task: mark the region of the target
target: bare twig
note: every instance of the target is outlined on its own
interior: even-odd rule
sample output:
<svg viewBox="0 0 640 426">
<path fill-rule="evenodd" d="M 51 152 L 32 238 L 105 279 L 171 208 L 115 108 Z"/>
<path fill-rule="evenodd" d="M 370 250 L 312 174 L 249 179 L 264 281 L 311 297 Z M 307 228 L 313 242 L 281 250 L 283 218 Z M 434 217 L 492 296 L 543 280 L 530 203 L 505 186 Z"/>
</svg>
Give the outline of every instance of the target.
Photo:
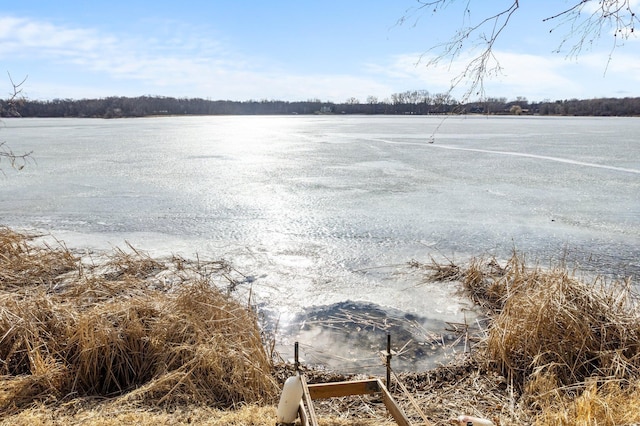
<svg viewBox="0 0 640 426">
<path fill-rule="evenodd" d="M 498 59 L 494 52 L 494 47 L 520 6 L 519 0 L 507 0 L 499 11 L 481 19 L 476 23 L 471 23 L 471 8 L 472 0 L 437 0 L 431 1 L 417 0 L 418 6 L 407 10 L 407 14 L 398 20 L 398 25 L 404 24 L 411 18 L 415 18 L 414 26 L 425 12 L 435 15 L 455 3 L 463 3 L 463 21 L 460 27 L 448 41 L 432 47 L 420 57 L 418 63 L 423 62 L 426 56 L 435 53 L 434 57 L 425 62 L 428 67 L 448 61 L 450 65 L 463 54 L 474 50 L 478 53 L 468 60 L 462 72 L 452 78 L 449 92 L 461 85 L 467 85 L 461 102 L 468 101 L 471 96 L 484 97 L 484 79 L 500 75 L 501 67 Z M 568 57 L 578 56 L 584 49 L 590 46 L 608 30 L 612 31 L 614 39 L 607 65 L 615 49 L 620 46 L 634 33 L 636 25 L 640 24 L 640 19 L 633 10 L 634 0 L 573 0 L 568 7 L 545 18 L 542 22 L 558 22 L 557 27 L 569 27 L 568 31 L 555 51 L 560 53 L 569 44 Z"/>
<path fill-rule="evenodd" d="M 9 98 L 5 103 L 7 107 L 5 112 L 0 105 L 0 112 L 12 117 L 20 117 L 18 110 L 19 105 L 23 102 L 22 91 L 23 93 L 23 85 L 26 81 L 28 77 L 27 75 L 20 83 L 15 83 L 9 72 L 8 74 L 12 87 L 12 91 Z M 15 154 L 5 142 L 0 142 L 0 164 L 4 158 L 4 160 L 8 161 L 11 167 L 17 170 L 22 170 L 31 158 L 32 151 L 21 154 Z M 0 172 L 4 173 L 2 169 L 0 167 Z"/>
</svg>

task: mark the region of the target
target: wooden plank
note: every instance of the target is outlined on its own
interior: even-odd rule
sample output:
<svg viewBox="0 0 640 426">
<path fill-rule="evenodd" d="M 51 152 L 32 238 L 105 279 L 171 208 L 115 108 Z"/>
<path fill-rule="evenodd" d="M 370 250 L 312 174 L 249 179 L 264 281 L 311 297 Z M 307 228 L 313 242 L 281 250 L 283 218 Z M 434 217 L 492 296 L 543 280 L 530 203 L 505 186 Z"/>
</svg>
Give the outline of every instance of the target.
<svg viewBox="0 0 640 426">
<path fill-rule="evenodd" d="M 306 411 L 303 399 L 302 401 L 301 399 L 298 410 L 298 415 L 300 419 L 301 423 L 301 426 L 309 426 L 308 418 L 306 412 Z"/>
<path fill-rule="evenodd" d="M 375 393 L 380 391 L 380 382 L 376 378 L 371 380 L 347 381 L 339 382 L 315 384 L 308 385 L 308 389 L 311 399 L 319 399 L 344 396 L 370 394 Z"/>
<path fill-rule="evenodd" d="M 304 403 L 306 403 L 309 413 L 309 426 L 318 426 L 318 422 L 312 400 L 317 399 L 356 395 L 371 394 L 381 392 L 383 401 L 386 408 L 399 426 L 412 426 L 404 411 L 399 407 L 380 379 L 326 383 L 307 385 L 306 380 L 301 376 L 303 387 L 303 401 L 300 408 L 304 411 Z M 303 421 L 303 415 L 299 416 Z"/>
<path fill-rule="evenodd" d="M 400 426 L 411 426 L 411 424 L 405 413 L 402 410 L 396 403 L 392 396 L 387 389 L 382 383 L 378 378 L 379 387 L 383 397 L 383 401 L 386 407 L 396 422 Z"/>
<path fill-rule="evenodd" d="M 309 414 L 308 421 L 311 426 L 319 426 L 317 418 L 310 393 L 309 386 L 307 385 L 305 377 L 301 374 L 300 377 L 303 389 L 303 402 L 305 402 L 308 408 Z"/>
</svg>

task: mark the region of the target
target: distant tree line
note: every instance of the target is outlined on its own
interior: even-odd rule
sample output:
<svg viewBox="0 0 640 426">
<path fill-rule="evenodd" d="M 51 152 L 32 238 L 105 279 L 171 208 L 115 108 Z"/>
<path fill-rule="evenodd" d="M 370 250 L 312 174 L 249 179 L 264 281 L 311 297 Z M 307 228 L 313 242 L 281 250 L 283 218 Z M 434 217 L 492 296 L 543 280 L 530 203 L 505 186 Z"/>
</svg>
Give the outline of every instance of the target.
<svg viewBox="0 0 640 426">
<path fill-rule="evenodd" d="M 409 114 L 413 115 L 442 114 L 484 114 L 606 116 L 640 116 L 640 97 L 557 100 L 553 101 L 530 102 L 522 96 L 509 101 L 505 98 L 488 98 L 482 101 L 461 103 L 448 94 L 431 94 L 425 90 L 415 90 L 392 94 L 390 98 L 380 101 L 372 95 L 363 102 L 356 98 L 349 98 L 343 103 L 326 102 L 316 99 L 304 101 L 254 100 L 245 101 L 213 100 L 197 98 L 179 98 L 156 96 L 124 97 L 111 97 L 96 99 L 83 99 L 23 100 L 16 111 L 15 104 L 9 105 L 11 100 L 0 100 L 0 115 L 5 116 L 18 114 L 23 117 L 97 117 L 101 118 L 140 117 L 158 115 L 271 115 L 294 114 Z"/>
</svg>

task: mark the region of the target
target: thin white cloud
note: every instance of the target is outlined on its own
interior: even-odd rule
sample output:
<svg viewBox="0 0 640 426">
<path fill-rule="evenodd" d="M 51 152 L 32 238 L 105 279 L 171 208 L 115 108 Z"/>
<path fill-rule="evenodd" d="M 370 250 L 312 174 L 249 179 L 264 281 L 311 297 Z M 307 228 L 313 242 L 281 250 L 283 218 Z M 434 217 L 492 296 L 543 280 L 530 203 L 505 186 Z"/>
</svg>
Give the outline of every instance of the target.
<svg viewBox="0 0 640 426">
<path fill-rule="evenodd" d="M 344 101 L 347 93 L 351 96 L 366 96 L 390 89 L 370 79 L 345 75 L 293 75 L 283 70 L 286 66 L 273 64 L 266 59 L 245 56 L 232 52 L 206 37 L 196 37 L 191 32 L 182 37 L 175 36 L 168 40 L 149 39 L 141 40 L 131 36 L 106 35 L 94 29 L 80 28 L 68 28 L 46 22 L 10 17 L 0 17 L 0 58 L 11 59 L 27 57 L 31 60 L 51 61 L 62 66 L 72 66 L 77 73 L 90 74 L 120 83 L 124 86 L 133 82 L 138 82 L 138 92 L 124 95 L 135 95 L 148 93 L 165 94 L 169 96 L 210 97 L 218 99 L 284 99 L 293 100 L 315 98 L 325 100 Z M 90 97 L 105 93 L 105 88 L 94 85 L 84 97 Z M 69 82 L 62 82 L 60 86 L 73 93 L 77 92 Z M 33 82 L 41 91 L 47 90 L 45 85 Z"/>
<path fill-rule="evenodd" d="M 615 53 L 610 60 L 607 54 L 591 53 L 582 55 L 576 60 L 570 60 L 560 55 L 536 55 L 495 50 L 494 52 L 502 71 L 496 75 L 486 77 L 484 83 L 486 96 L 514 98 L 518 96 L 524 96 L 532 100 L 599 97 L 627 91 L 629 96 L 639 96 L 637 83 L 640 79 L 640 57 L 620 51 Z M 464 78 L 452 90 L 452 84 L 461 76 L 472 57 L 467 54 L 449 62 L 441 62 L 435 65 L 429 65 L 430 57 L 424 57 L 419 62 L 420 54 L 406 54 L 394 57 L 391 63 L 385 66 L 377 65 L 370 66 L 370 71 L 395 81 L 404 81 L 407 89 L 425 89 L 433 93 L 446 92 L 450 90 L 453 96 L 461 100 L 469 89 L 470 81 Z"/>
<path fill-rule="evenodd" d="M 451 62 L 427 68 L 428 57 L 420 59 L 420 54 L 405 54 L 362 67 L 360 73 L 304 74 L 291 73 L 285 64 L 274 63 L 266 58 L 251 57 L 235 51 L 210 37 L 199 36 L 210 32 L 199 29 L 174 31 L 169 39 L 147 38 L 130 34 L 109 34 L 90 28 L 71 28 L 42 21 L 0 16 L 0 58 L 5 64 L 22 59 L 58 68 L 57 77 L 47 75 L 48 69 L 43 72 L 42 80 L 30 78 L 28 91 L 37 98 L 70 97 L 89 97 L 115 95 L 135 96 L 146 94 L 240 100 L 255 99 L 305 100 L 312 98 L 341 102 L 353 96 L 363 101 L 370 95 L 383 99 L 396 92 L 415 89 L 426 89 L 433 93 L 446 92 L 450 89 L 452 80 L 464 70 L 471 56 L 460 57 Z M 490 96 L 525 96 L 532 100 L 598 96 L 629 91 L 630 97 L 640 95 L 633 87 L 640 80 L 640 57 L 617 50 L 608 66 L 608 55 L 591 53 L 580 56 L 579 62 L 568 61 L 560 55 L 541 56 L 495 51 L 504 73 L 486 81 L 486 94 Z M 465 88 L 461 87 L 452 94 L 460 99 Z M 594 80 L 602 89 L 594 92 Z M 57 78 L 50 83 L 44 79 Z"/>
<path fill-rule="evenodd" d="M 192 78 L 199 73 L 208 72 L 221 68 L 236 69 L 242 66 L 245 61 L 227 53 L 227 57 L 216 57 L 213 53 L 222 54 L 215 44 L 206 39 L 173 39 L 165 43 L 151 39 L 142 40 L 135 37 L 119 37 L 104 34 L 92 29 L 79 28 L 69 28 L 44 22 L 10 17 L 0 17 L 0 58 L 11 59 L 28 57 L 32 60 L 42 60 L 71 65 L 85 70 L 102 73 L 117 79 L 143 80 L 153 84 L 164 84 L 172 79 Z M 203 52 L 211 56 L 201 56 Z"/>
<path fill-rule="evenodd" d="M 60 56 L 67 57 L 82 56 L 96 52 L 113 50 L 116 38 L 99 34 L 95 31 L 87 29 L 71 29 L 44 22 L 12 17 L 0 17 L 0 53 L 2 57 L 34 55 L 43 56 Z"/>
<path fill-rule="evenodd" d="M 524 96 L 534 100 L 541 100 L 547 98 L 554 99 L 559 96 L 574 97 L 583 90 L 581 83 L 570 70 L 573 64 L 558 56 L 544 56 L 497 51 L 496 54 L 502 67 L 502 73 L 494 79 L 487 81 L 487 93 L 499 91 L 499 95 L 512 99 L 517 96 Z"/>
<path fill-rule="evenodd" d="M 607 65 L 606 72 L 618 75 L 625 75 L 630 80 L 640 82 L 640 56 L 629 55 L 625 53 L 617 52 L 612 57 L 610 61 Z"/>
<path fill-rule="evenodd" d="M 300 75 L 287 73 L 285 65 L 270 63 L 267 59 L 243 56 L 206 37 L 194 36 L 195 32 L 182 31 L 182 35 L 163 40 L 151 38 L 143 40 L 131 35 L 107 35 L 91 28 L 70 28 L 45 22 L 12 17 L 0 17 L 0 58 L 11 59 L 28 57 L 32 60 L 49 61 L 83 75 L 85 79 L 96 78 L 96 86 L 92 87 L 85 82 L 83 86 L 87 94 L 80 97 L 102 96 L 109 91 L 103 87 L 114 82 L 122 87 L 136 86 L 110 95 L 160 94 L 169 96 L 210 97 L 217 99 L 276 99 L 295 100 L 315 98 L 340 102 L 351 96 L 363 98 L 369 95 L 388 96 L 391 88 L 366 77 L 345 75 Z M 67 81 L 50 86 L 35 81 L 36 92 L 42 97 L 67 97 L 72 95 L 59 93 L 63 90 L 73 93 L 79 92 Z M 94 76 L 87 78 L 87 71 Z"/>
</svg>

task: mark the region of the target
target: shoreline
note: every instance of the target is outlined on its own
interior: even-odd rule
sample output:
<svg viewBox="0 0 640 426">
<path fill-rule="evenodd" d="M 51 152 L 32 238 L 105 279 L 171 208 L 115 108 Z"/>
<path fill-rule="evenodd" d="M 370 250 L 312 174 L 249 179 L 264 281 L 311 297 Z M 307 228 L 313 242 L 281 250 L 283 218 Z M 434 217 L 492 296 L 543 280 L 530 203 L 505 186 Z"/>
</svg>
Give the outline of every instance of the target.
<svg viewBox="0 0 640 426">
<path fill-rule="evenodd" d="M 117 249 L 105 258 L 107 263 L 81 262 L 64 247 L 34 246 L 32 238 L 2 227 L 0 237 L 4 255 L 0 259 L 0 326 L 3 375 L 0 380 L 0 410 L 4 418 L 2 424 L 26 424 L 46 418 L 70 425 L 82 418 L 102 419 L 101 424 L 123 420 L 124 415 L 140 424 L 156 424 L 161 418 L 176 424 L 226 424 L 233 418 L 253 419 L 242 424 L 272 424 L 275 405 L 283 380 L 292 373 L 292 365 L 274 362 L 273 347 L 261 332 L 250 303 L 234 301 L 230 288 L 222 292 L 213 281 L 223 282 L 230 265 L 220 262 L 193 264 L 175 257 L 171 273 L 160 274 L 163 264 L 130 246 L 127 250 Z M 490 323 L 482 330 L 486 337 L 473 342 L 471 350 L 450 364 L 422 372 L 397 374 L 400 385 L 390 387 L 411 418 L 419 422 L 418 414 L 410 409 L 410 400 L 415 400 L 432 423 L 440 425 L 461 414 L 480 414 L 498 425 L 519 423 L 566 424 L 583 420 L 573 406 L 590 404 L 589 418 L 614 419 L 616 425 L 640 420 L 640 324 L 636 293 L 631 293 L 631 280 L 609 284 L 601 280 L 587 285 L 565 270 L 529 268 L 516 255 L 506 264 L 490 259 L 479 259 L 463 269 L 451 264 L 415 264 L 436 279 L 463 278 L 466 293 L 490 316 Z M 385 424 L 386 414 L 378 399 L 362 398 L 354 405 L 343 398 L 319 403 L 319 411 L 328 426 L 345 424 L 335 413 L 348 410 L 361 425 Z M 310 383 L 335 381 L 354 376 L 303 367 Z M 181 342 L 175 358 L 163 358 L 171 346 Z M 131 374 L 117 365 L 135 366 L 148 372 Z M 609 354 L 625 354 L 624 369 L 619 368 L 621 360 Z M 605 413 L 595 409 L 605 403 L 611 407 Z M 80 353 L 72 349 L 82 341 L 85 348 Z M 235 338 L 250 338 L 238 348 Z M 607 329 L 606 335 L 597 334 L 600 326 Z M 238 327 L 235 332 L 223 331 L 228 327 Z M 171 345 L 162 350 L 164 338 Z M 556 353 L 548 348 L 564 348 Z M 196 331 L 207 326 L 205 334 Z"/>
</svg>

